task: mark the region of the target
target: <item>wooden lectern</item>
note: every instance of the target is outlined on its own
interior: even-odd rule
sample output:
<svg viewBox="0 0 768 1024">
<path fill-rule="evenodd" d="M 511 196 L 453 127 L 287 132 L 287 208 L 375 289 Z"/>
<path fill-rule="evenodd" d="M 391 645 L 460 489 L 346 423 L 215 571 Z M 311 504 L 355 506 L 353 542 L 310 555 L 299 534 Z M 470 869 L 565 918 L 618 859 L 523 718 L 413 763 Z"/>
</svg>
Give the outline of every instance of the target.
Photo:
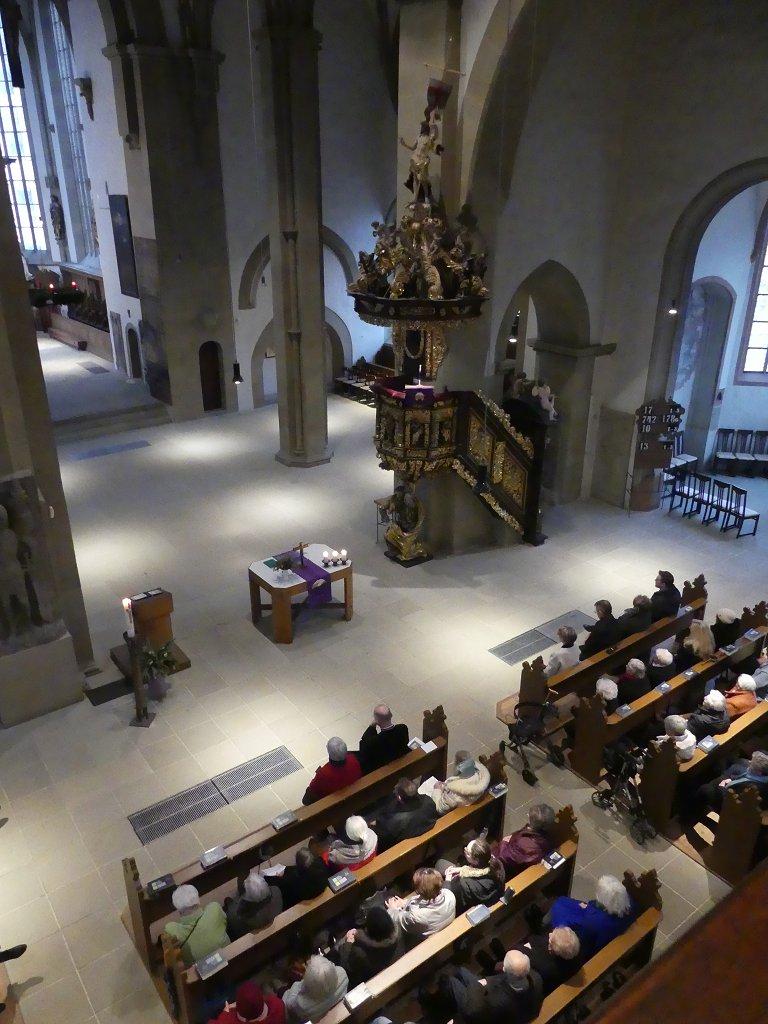
<svg viewBox="0 0 768 1024">
<path fill-rule="evenodd" d="M 173 639 L 173 632 L 171 622 L 171 614 L 174 607 L 171 593 L 160 588 L 131 598 L 131 606 L 136 636 L 142 639 L 155 651 L 164 644 Z"/>
</svg>

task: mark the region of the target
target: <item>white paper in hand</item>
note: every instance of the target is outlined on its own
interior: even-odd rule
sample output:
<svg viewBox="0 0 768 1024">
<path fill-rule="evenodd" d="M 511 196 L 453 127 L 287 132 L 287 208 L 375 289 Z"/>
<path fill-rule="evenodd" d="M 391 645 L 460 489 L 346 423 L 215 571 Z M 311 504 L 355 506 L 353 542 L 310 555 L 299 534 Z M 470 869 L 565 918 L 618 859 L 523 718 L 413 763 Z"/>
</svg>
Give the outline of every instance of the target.
<svg viewBox="0 0 768 1024">
<path fill-rule="evenodd" d="M 431 796 L 438 781 L 436 777 L 432 776 L 422 782 L 422 783 L 418 788 L 418 792 L 422 795 L 426 795 Z"/>
<path fill-rule="evenodd" d="M 284 874 L 286 866 L 283 864 L 278 863 L 261 869 L 261 874 L 267 877 L 282 877 Z"/>
</svg>

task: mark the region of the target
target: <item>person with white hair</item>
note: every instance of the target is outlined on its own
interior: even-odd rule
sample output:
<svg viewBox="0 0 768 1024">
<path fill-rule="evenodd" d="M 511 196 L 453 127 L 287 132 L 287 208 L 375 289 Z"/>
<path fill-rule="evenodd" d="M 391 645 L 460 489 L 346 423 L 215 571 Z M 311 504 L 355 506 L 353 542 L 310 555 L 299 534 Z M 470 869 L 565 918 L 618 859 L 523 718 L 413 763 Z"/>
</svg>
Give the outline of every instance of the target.
<svg viewBox="0 0 768 1024">
<path fill-rule="evenodd" d="M 716 613 L 716 620 L 710 627 L 717 647 L 721 648 L 734 643 L 740 638 L 744 630 L 740 619 L 735 611 L 724 607 Z"/>
<path fill-rule="evenodd" d="M 754 678 L 747 674 L 740 674 L 737 679 L 735 685 L 725 693 L 727 711 L 731 722 L 756 706 L 757 701 L 756 692 L 756 683 Z"/>
<path fill-rule="evenodd" d="M 348 989 L 348 976 L 343 968 L 335 965 L 322 955 L 313 955 L 307 963 L 303 978 L 291 985 L 282 996 L 289 1024 L 303 1024 L 308 1021 L 318 1021 L 332 1008 L 342 1000 Z"/>
<path fill-rule="evenodd" d="M 306 791 L 302 800 L 303 805 L 307 805 L 334 793 L 359 780 L 362 776 L 362 770 L 359 762 L 355 754 L 349 753 L 345 741 L 339 737 L 332 737 L 327 741 L 328 762 L 318 768 Z"/>
<path fill-rule="evenodd" d="M 672 652 L 666 648 L 658 646 L 654 649 L 647 668 L 646 673 L 650 686 L 655 687 L 664 682 L 667 682 L 675 676 L 678 672 L 674 657 Z"/>
<path fill-rule="evenodd" d="M 696 748 L 697 740 L 694 734 L 688 730 L 685 718 L 680 715 L 673 715 L 666 716 L 664 720 L 665 735 L 656 737 L 657 742 L 672 740 L 675 748 L 675 755 L 678 763 L 689 761 L 693 758 Z"/>
<path fill-rule="evenodd" d="M 699 787 L 692 805 L 698 815 L 704 808 L 712 808 L 719 811 L 726 793 L 730 789 L 740 790 L 749 786 L 755 787 L 760 795 L 761 803 L 764 808 L 768 803 L 768 755 L 765 751 L 757 750 L 752 754 L 750 759 L 742 758 L 737 760 L 725 769 L 718 778 Z"/>
<path fill-rule="evenodd" d="M 504 955 L 502 971 L 487 978 L 479 979 L 466 967 L 455 967 L 447 981 L 446 990 L 455 1008 L 454 1015 L 455 1024 L 493 1024 L 506 1021 L 515 1024 L 532 1021 L 540 1011 L 544 996 L 542 980 L 536 972 L 532 970 L 529 957 L 519 949 L 512 949 Z"/>
<path fill-rule="evenodd" d="M 764 649 L 761 650 L 757 657 L 757 667 L 752 674 L 756 684 L 756 692 L 758 697 L 764 698 L 768 693 L 768 655 Z"/>
<path fill-rule="evenodd" d="M 373 719 L 362 735 L 359 745 L 359 760 L 364 774 L 366 774 L 384 766 L 408 753 L 409 733 L 407 725 L 394 723 L 392 710 L 385 704 L 380 704 L 373 708 Z"/>
<path fill-rule="evenodd" d="M 603 875 L 597 881 L 595 898 L 586 903 L 571 897 L 557 897 L 543 921 L 555 928 L 567 927 L 573 929 L 580 941 L 583 962 L 589 959 L 616 937 L 624 933 L 637 916 L 637 908 L 621 881 L 613 875 Z"/>
<path fill-rule="evenodd" d="M 576 645 L 577 633 L 572 626 L 560 626 L 556 632 L 561 645 L 549 658 L 545 671 L 545 676 L 550 677 L 573 667 L 579 663 L 580 651 Z"/>
<path fill-rule="evenodd" d="M 725 695 L 721 691 L 714 689 L 704 696 L 698 708 L 692 713 L 686 717 L 688 729 L 698 741 L 707 736 L 714 736 L 726 732 L 730 724 Z"/>
<path fill-rule="evenodd" d="M 583 962 L 580 941 L 575 931 L 569 927 L 557 927 L 544 934 L 532 934 L 524 942 L 513 947 L 528 956 L 532 970 L 538 974 L 542 981 L 545 996 L 572 977 L 579 969 Z M 491 942 L 492 951 L 500 952 L 501 943 L 496 939 Z M 500 962 L 496 967 L 497 971 L 503 967 Z"/>
<path fill-rule="evenodd" d="M 689 633 L 680 646 L 675 657 L 675 661 L 679 672 L 685 671 L 693 667 L 698 663 L 712 658 L 716 648 L 715 640 L 711 630 L 705 623 L 697 619 L 693 619 L 690 626 Z"/>
<path fill-rule="evenodd" d="M 613 714 L 620 703 L 618 686 L 615 680 L 608 676 L 602 676 L 597 681 L 595 691 L 597 696 L 602 698 L 607 716 Z"/>
<path fill-rule="evenodd" d="M 333 840 L 326 854 L 327 862 L 340 870 L 346 867 L 352 870 L 356 870 L 373 859 L 377 851 L 377 836 L 362 816 L 352 815 L 346 819 L 344 830 L 344 836 Z"/>
<path fill-rule="evenodd" d="M 179 914 L 179 919 L 166 924 L 164 931 L 175 940 L 179 947 L 185 964 L 189 966 L 213 952 L 228 945 L 230 940 L 226 928 L 227 920 L 224 910 L 217 901 L 209 901 L 205 907 L 201 906 L 198 890 L 193 885 L 185 884 L 176 888 L 172 895 L 173 906 Z"/>
<path fill-rule="evenodd" d="M 650 691 L 650 684 L 647 677 L 645 664 L 638 658 L 632 658 L 627 662 L 625 670 L 619 677 L 617 681 L 619 704 L 630 704 Z"/>
<path fill-rule="evenodd" d="M 267 879 L 255 867 L 244 880 L 238 883 L 238 894 L 235 898 L 227 897 L 224 901 L 224 908 L 227 918 L 227 932 L 232 940 L 270 925 L 283 908 L 281 889 L 268 883 Z"/>
</svg>

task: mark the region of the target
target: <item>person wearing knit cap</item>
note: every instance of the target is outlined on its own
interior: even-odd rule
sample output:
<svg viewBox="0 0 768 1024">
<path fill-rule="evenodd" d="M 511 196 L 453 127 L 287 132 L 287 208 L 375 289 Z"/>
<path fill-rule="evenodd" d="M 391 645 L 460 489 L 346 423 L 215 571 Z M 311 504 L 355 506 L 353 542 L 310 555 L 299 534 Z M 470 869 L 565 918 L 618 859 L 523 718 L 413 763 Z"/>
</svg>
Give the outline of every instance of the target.
<svg viewBox="0 0 768 1024">
<path fill-rule="evenodd" d="M 678 672 L 672 652 L 665 648 L 661 647 L 657 647 L 652 656 L 647 669 L 647 677 L 649 682 L 652 687 L 658 686 L 660 683 L 668 681 L 675 676 Z"/>
<path fill-rule="evenodd" d="M 210 1020 L 208 1024 L 285 1024 L 286 1014 L 285 1007 L 282 1000 L 274 994 L 266 993 L 253 981 L 246 981 L 237 988 L 235 1003 L 226 1003 L 221 1013 L 217 1018 Z"/>
<path fill-rule="evenodd" d="M 731 722 L 756 706 L 756 683 L 752 676 L 745 674 L 740 674 L 734 686 L 725 693 L 727 711 Z"/>
<path fill-rule="evenodd" d="M 716 614 L 716 621 L 712 624 L 711 628 L 717 648 L 722 648 L 734 643 L 741 637 L 743 630 L 741 620 L 733 610 L 725 608 L 719 610 Z"/>
</svg>

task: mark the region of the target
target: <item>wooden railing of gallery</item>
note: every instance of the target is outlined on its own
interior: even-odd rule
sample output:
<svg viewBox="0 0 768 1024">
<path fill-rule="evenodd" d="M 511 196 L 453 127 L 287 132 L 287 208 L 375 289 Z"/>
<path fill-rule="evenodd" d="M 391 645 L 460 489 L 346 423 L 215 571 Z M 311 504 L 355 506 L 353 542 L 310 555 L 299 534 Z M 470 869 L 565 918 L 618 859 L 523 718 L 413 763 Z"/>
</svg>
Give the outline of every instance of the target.
<svg viewBox="0 0 768 1024">
<path fill-rule="evenodd" d="M 548 678 L 544 674 L 545 664 L 540 656 L 531 663 L 525 661 L 522 666 L 519 693 L 502 699 L 496 704 L 496 718 L 505 724 L 511 723 L 514 706 L 519 702 L 543 703 L 551 692 L 554 700 L 574 694 L 581 695 L 594 692 L 594 685 L 601 676 L 625 664 L 630 658 L 645 654 L 654 646 L 676 635 L 687 632 L 693 619 L 703 619 L 707 601 L 706 582 L 702 574 L 691 583 L 686 581 L 682 590 L 681 613 L 673 617 L 666 617 L 655 622 L 647 629 L 632 635 L 565 671 Z"/>
<path fill-rule="evenodd" d="M 407 880 L 416 868 L 442 854 L 461 847 L 466 833 L 487 826 L 491 838 L 500 838 L 503 827 L 506 804 L 506 791 L 497 797 L 487 794 L 474 804 L 454 809 L 438 819 L 434 827 L 424 835 L 398 843 L 356 871 L 354 884 L 335 894 L 329 888 L 316 898 L 296 905 L 278 915 L 270 926 L 248 934 L 224 947 L 222 953 L 229 963 L 207 983 L 201 980 L 195 967 L 185 967 L 179 951 L 170 940 L 164 938 L 165 960 L 172 968 L 178 1004 L 180 1024 L 194 1024 L 207 990 L 243 980 L 281 953 L 300 935 L 310 936 L 343 911 L 358 905 L 377 890 L 400 879 Z M 501 756 L 497 753 L 487 759 L 492 784 L 506 780 Z"/>
<path fill-rule="evenodd" d="M 270 823 L 225 846 L 228 859 L 205 871 L 197 860 L 172 872 L 175 885 L 193 884 L 202 896 L 236 879 L 244 879 L 250 870 L 272 856 L 293 848 L 344 818 L 391 794 L 395 782 L 402 777 L 417 779 L 432 776 L 442 779 L 446 778 L 448 734 L 442 704 L 433 711 L 424 711 L 422 736 L 425 743 L 433 741 L 437 748 L 428 752 L 418 749 L 363 777 L 357 782 L 330 796 L 295 811 L 297 820 L 277 833 Z M 123 859 L 123 868 L 131 927 L 136 948 L 149 969 L 162 961 L 162 954 L 152 936 L 151 927 L 174 913 L 170 889 L 153 898 L 142 883 L 134 858 Z"/>
<path fill-rule="evenodd" d="M 710 1024 L 764 1024 L 768 1016 L 768 976 L 761 953 L 768 943 L 768 862 L 757 868 L 732 892 L 641 973 L 630 980 L 592 1020 L 597 1024 L 648 1024 L 652 1021 Z"/>
</svg>

